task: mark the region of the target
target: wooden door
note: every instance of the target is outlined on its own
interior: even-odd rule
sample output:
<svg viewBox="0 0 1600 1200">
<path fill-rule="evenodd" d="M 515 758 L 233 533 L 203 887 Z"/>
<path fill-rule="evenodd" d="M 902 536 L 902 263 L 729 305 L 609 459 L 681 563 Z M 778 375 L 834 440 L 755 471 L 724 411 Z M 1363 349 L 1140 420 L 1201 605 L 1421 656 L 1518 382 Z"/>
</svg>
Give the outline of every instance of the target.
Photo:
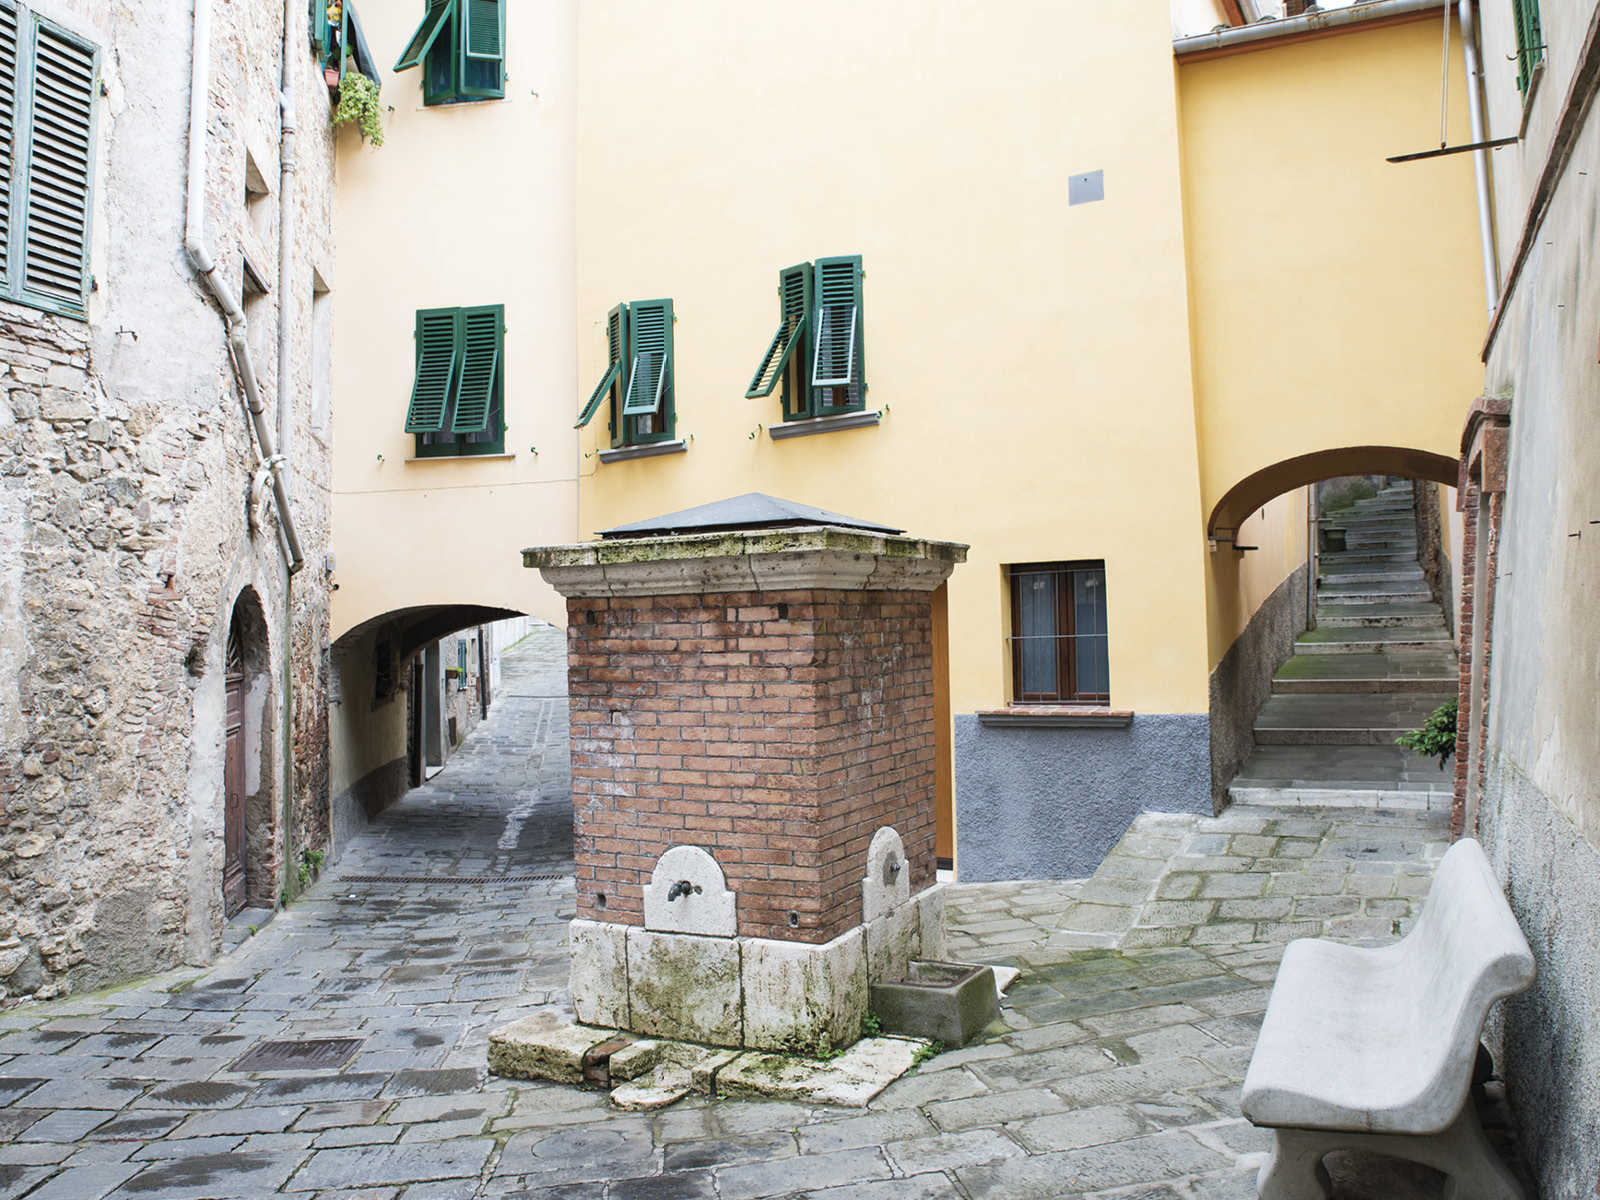
<svg viewBox="0 0 1600 1200">
<path fill-rule="evenodd" d="M 244 711 L 244 669 L 240 632 L 236 623 L 229 636 L 225 673 L 226 711 L 226 738 L 224 776 L 225 793 L 224 816 L 225 857 L 223 883 L 225 914 L 230 918 L 246 906 L 243 715 Z"/>
</svg>

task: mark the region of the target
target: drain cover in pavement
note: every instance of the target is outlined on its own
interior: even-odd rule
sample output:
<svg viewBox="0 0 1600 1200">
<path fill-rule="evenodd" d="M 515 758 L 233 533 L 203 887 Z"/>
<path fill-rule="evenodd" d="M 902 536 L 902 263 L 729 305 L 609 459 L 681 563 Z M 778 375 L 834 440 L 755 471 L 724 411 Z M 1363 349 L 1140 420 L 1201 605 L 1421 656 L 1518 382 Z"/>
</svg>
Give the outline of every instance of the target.
<svg viewBox="0 0 1600 1200">
<path fill-rule="evenodd" d="M 443 876 L 415 875 L 348 875 L 340 877 L 339 883 L 433 884 L 438 885 L 535 882 L 555 881 L 572 877 L 568 874 L 551 873 L 547 874 L 490 874 Z"/>
<path fill-rule="evenodd" d="M 345 1064 L 364 1041 L 363 1037 L 265 1041 L 257 1045 L 233 1064 L 232 1070 L 242 1072 L 296 1069 L 335 1068 Z"/>
</svg>

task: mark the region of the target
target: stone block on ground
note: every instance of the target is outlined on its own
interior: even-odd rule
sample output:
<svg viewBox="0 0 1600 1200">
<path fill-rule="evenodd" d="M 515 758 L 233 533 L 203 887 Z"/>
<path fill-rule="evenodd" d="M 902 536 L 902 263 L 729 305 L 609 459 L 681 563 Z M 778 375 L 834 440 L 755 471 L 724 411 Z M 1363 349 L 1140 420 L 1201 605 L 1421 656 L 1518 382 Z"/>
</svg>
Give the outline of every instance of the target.
<svg viewBox="0 0 1600 1200">
<path fill-rule="evenodd" d="M 620 924 L 579 919 L 569 922 L 570 960 L 569 986 L 575 1013 L 582 1023 L 602 1026 L 629 1027 L 629 997 L 626 942 L 628 927 Z"/>
<path fill-rule="evenodd" d="M 638 1033 L 723 1046 L 742 1046 L 741 947 L 735 940 L 632 929 L 627 938 L 630 1013 L 629 1027 Z"/>
<path fill-rule="evenodd" d="M 882 1037 L 863 1039 L 834 1059 L 821 1061 L 780 1054 L 746 1053 L 717 1074 L 716 1087 L 718 1096 L 761 1096 L 846 1107 L 864 1107 L 888 1085 L 911 1069 L 928 1043 L 918 1040 Z"/>
<path fill-rule="evenodd" d="M 942 1042 L 952 1047 L 961 1047 L 982 1032 L 999 1014 L 999 994 L 991 967 L 913 960 L 904 979 L 874 983 L 871 994 L 873 1010 L 887 1031 Z"/>
<path fill-rule="evenodd" d="M 615 1036 L 613 1030 L 574 1023 L 552 1013 L 541 1013 L 514 1021 L 491 1032 L 489 1036 L 488 1063 L 493 1073 L 513 1078 L 542 1079 L 565 1083 L 581 1083 L 583 1078 L 583 1057 L 589 1049 Z"/>
</svg>

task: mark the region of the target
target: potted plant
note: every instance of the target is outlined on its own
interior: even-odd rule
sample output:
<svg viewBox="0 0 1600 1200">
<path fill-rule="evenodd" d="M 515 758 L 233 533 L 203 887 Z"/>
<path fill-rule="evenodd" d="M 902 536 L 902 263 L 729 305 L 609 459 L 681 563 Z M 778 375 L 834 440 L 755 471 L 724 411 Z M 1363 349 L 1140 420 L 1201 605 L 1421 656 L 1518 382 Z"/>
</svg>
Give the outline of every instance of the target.
<svg viewBox="0 0 1600 1200">
<path fill-rule="evenodd" d="M 335 126 L 350 123 L 355 124 L 364 140 L 368 141 L 375 147 L 383 145 L 384 137 L 380 119 L 381 115 L 378 86 L 364 74 L 351 69 L 338 83 L 338 101 L 332 119 Z"/>
</svg>

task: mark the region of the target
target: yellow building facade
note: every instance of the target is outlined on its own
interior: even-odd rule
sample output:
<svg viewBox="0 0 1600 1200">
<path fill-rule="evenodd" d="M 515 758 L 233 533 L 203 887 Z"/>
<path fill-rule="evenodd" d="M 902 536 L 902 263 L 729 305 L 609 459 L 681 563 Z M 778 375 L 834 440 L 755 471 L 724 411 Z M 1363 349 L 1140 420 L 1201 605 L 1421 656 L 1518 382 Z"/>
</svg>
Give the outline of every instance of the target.
<svg viewBox="0 0 1600 1200">
<path fill-rule="evenodd" d="M 1403 168 L 1382 161 L 1438 136 L 1438 10 L 1433 18 L 1218 49 L 1173 43 L 1173 16 L 1156 5 L 1020 0 L 1004 16 L 955 0 L 869 5 L 823 0 L 799 9 L 716 0 L 535 0 L 506 14 L 504 98 L 427 106 L 414 72 L 385 76 L 386 145 L 342 145 L 335 363 L 335 618 L 354 680 L 385 635 L 404 651 L 405 610 L 520 611 L 560 622 L 560 606 L 514 551 L 754 491 L 971 546 L 944 599 L 954 859 L 966 879 L 1086 874 L 1139 810 L 1212 811 L 1218 724 L 1241 719 L 1218 694 L 1217 667 L 1269 609 L 1275 621 L 1306 587 L 1308 483 L 1335 474 L 1412 469 L 1451 452 L 1483 317 L 1470 186 L 1458 161 Z M 409 424 L 424 365 L 413 350 L 425 311 L 504 304 L 504 455 L 425 455 Z M 349 715 L 338 787 L 378 798 L 397 728 Z M 380 61 L 404 52 L 424 6 L 389 2 L 362 13 Z"/>
</svg>

